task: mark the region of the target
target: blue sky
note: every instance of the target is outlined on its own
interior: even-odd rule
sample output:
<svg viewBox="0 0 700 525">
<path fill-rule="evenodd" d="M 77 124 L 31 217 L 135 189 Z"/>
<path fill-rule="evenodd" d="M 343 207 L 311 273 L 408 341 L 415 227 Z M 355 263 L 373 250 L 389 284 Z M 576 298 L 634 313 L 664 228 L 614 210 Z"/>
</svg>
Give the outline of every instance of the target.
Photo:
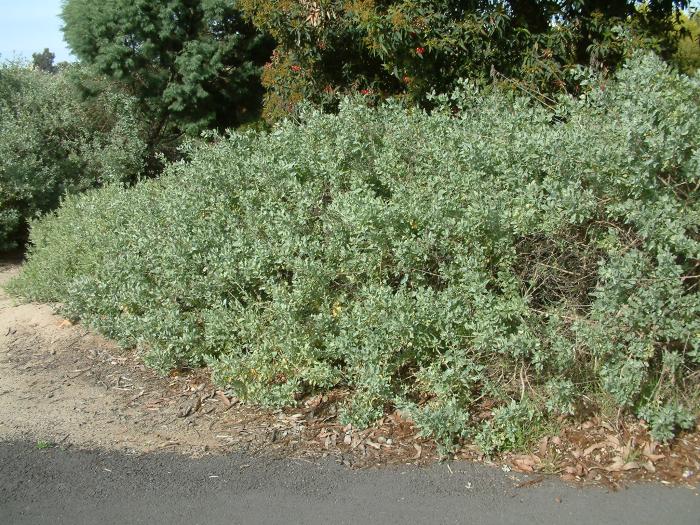
<svg viewBox="0 0 700 525">
<path fill-rule="evenodd" d="M 61 30 L 62 21 L 58 18 L 61 8 L 61 0 L 0 0 L 0 60 L 11 59 L 18 56 L 30 59 L 33 52 L 41 51 L 47 47 L 56 54 L 56 61 L 71 60 L 70 54 L 63 40 Z"/>
<path fill-rule="evenodd" d="M 62 21 L 58 18 L 61 8 L 61 0 L 0 0 L 0 60 L 10 59 L 21 56 L 29 60 L 33 52 L 41 51 L 47 47 L 56 54 L 56 61 L 68 60 L 72 59 L 62 37 L 60 29 Z M 694 0 L 692 4 L 700 7 L 700 0 Z"/>
</svg>

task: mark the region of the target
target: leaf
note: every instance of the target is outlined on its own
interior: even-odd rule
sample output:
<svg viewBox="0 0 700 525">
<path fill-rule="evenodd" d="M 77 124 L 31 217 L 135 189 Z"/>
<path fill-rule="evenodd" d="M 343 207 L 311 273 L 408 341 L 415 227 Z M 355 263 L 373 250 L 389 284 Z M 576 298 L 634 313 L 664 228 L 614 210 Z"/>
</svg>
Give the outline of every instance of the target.
<svg viewBox="0 0 700 525">
<path fill-rule="evenodd" d="M 228 410 L 232 405 L 232 403 L 228 397 L 223 391 L 219 390 L 216 393 L 217 398 L 219 398 L 224 405 L 226 410 Z"/>
<path fill-rule="evenodd" d="M 415 443 L 414 442 L 413 446 L 416 451 L 416 453 L 412 458 L 413 460 L 417 460 L 421 458 L 422 452 L 422 448 L 419 444 Z"/>
<path fill-rule="evenodd" d="M 515 469 L 522 472 L 532 472 L 535 468 L 535 467 L 541 463 L 541 461 L 539 457 L 532 455 L 518 455 L 520 456 L 515 456 L 510 460 Z"/>
<path fill-rule="evenodd" d="M 365 442 L 366 445 L 376 450 L 380 450 L 381 449 L 381 445 L 378 443 L 374 442 L 369 439 L 366 439 Z"/>
<path fill-rule="evenodd" d="M 586 457 L 596 450 L 601 449 L 602 449 L 608 446 L 608 442 L 600 442 L 592 445 L 586 448 L 583 452 L 583 456 Z"/>
<path fill-rule="evenodd" d="M 613 463 L 604 469 L 609 472 L 619 472 L 632 470 L 639 469 L 640 465 L 636 462 L 625 462 L 624 459 L 618 456 L 615 459 Z"/>
<path fill-rule="evenodd" d="M 609 444 L 613 446 L 613 448 L 618 449 L 620 446 L 620 442 L 619 438 L 614 435 L 606 435 L 606 438 Z"/>
</svg>

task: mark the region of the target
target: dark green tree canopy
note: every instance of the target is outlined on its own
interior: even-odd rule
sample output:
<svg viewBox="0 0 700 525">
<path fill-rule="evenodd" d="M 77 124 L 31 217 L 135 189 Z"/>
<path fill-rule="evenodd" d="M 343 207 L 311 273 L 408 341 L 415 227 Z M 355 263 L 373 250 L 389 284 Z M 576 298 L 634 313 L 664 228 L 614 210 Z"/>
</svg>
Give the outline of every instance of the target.
<svg viewBox="0 0 700 525">
<path fill-rule="evenodd" d="M 267 58 L 271 49 L 269 39 L 263 36 L 249 23 L 243 20 L 233 0 L 166 0 L 155 2 L 151 0 L 66 0 L 63 6 L 64 35 L 72 51 L 80 60 L 95 66 L 101 72 L 122 82 L 144 102 L 153 119 L 155 132 L 159 133 L 172 124 L 179 130 L 194 133 L 208 127 L 223 128 L 239 124 L 254 116 L 260 104 L 262 89 L 259 79 L 260 68 Z"/>
<path fill-rule="evenodd" d="M 339 92 L 358 91 L 372 95 L 404 95 L 420 102 L 428 91 L 449 92 L 460 77 L 486 81 L 496 72 L 525 84 L 531 88 L 549 93 L 569 89 L 571 77 L 580 65 L 596 67 L 604 71 L 612 71 L 637 47 L 651 48 L 667 58 L 674 51 L 678 33 L 674 29 L 674 19 L 688 4 L 688 0 L 614 0 L 238 0 L 241 8 L 261 30 L 269 31 L 279 44 L 262 80 L 267 89 L 265 115 L 273 120 L 289 112 L 298 100 L 311 99 L 323 103 Z"/>
<path fill-rule="evenodd" d="M 34 68 L 44 72 L 53 73 L 57 72 L 58 68 L 54 65 L 55 54 L 51 52 L 47 47 L 40 53 L 32 53 L 32 60 Z"/>
</svg>

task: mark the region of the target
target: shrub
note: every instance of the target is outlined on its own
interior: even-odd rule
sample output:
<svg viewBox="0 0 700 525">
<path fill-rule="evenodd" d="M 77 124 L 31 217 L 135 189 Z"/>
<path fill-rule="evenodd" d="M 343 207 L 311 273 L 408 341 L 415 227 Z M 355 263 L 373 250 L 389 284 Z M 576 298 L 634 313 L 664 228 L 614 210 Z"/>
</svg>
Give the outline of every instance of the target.
<svg viewBox="0 0 700 525">
<path fill-rule="evenodd" d="M 475 442 L 485 453 L 490 454 L 495 451 L 502 450 L 523 449 L 525 445 L 530 444 L 535 436 L 532 430 L 538 427 L 542 413 L 531 403 L 526 400 L 519 402 L 513 400 L 509 405 L 500 407 L 493 411 L 493 418 L 485 422 L 481 430 L 475 438 Z"/>
<path fill-rule="evenodd" d="M 367 426 L 393 405 L 409 411 L 426 434 L 437 437 L 445 448 L 463 437 L 474 436 L 486 451 L 522 446 L 531 425 L 545 425 L 547 417 L 572 412 L 582 399 L 613 398 L 621 410 L 652 412 L 649 422 L 663 424 L 660 435 L 685 424 L 700 362 L 700 203 L 700 77 L 680 76 L 653 56 L 639 56 L 612 82 L 576 99 L 562 98 L 555 113 L 526 99 L 496 92 L 483 94 L 466 82 L 453 95 L 439 97 L 431 114 L 390 102 L 373 111 L 357 100 L 345 100 L 336 116 L 308 110 L 300 123 L 284 122 L 269 133 L 234 133 L 209 146 L 191 148 L 189 161 L 172 165 L 165 176 L 130 189 L 111 187 L 67 199 L 62 208 L 34 225 L 29 260 L 13 289 L 30 299 L 63 302 L 68 313 L 143 352 L 148 363 L 164 372 L 174 367 L 210 365 L 215 381 L 245 400 L 272 406 L 293 404 L 300 396 L 344 384 L 354 392 L 345 406 L 344 419 Z M 492 419 L 482 413 L 495 405 Z"/>
<path fill-rule="evenodd" d="M 109 182 L 135 180 L 144 166 L 146 148 L 133 99 L 114 91 L 86 70 L 75 66 L 56 74 L 26 67 L 20 64 L 6 64 L 0 67 L 0 251 L 14 247 L 25 238 L 27 220 L 38 214 L 56 208 L 63 193 L 74 193 Z M 90 102 L 83 99 L 82 89 L 88 85 L 98 93 Z"/>
</svg>

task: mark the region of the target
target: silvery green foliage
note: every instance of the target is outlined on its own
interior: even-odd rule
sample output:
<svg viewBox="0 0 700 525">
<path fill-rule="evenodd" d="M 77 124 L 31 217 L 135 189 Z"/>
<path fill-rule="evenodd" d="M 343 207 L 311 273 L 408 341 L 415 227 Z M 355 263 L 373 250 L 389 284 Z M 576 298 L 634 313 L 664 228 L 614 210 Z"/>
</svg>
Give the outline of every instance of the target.
<svg viewBox="0 0 700 525">
<path fill-rule="evenodd" d="M 486 421 L 479 432 L 475 437 L 475 441 L 482 451 L 488 454 L 500 450 L 522 449 L 532 440 L 533 434 L 541 423 L 542 413 L 531 401 L 526 399 L 520 402 L 513 400 L 508 405 L 500 407 L 494 410 L 492 419 Z"/>
<path fill-rule="evenodd" d="M 71 66 L 56 74 L 11 63 L 0 66 L 0 251 L 12 247 L 22 239 L 27 220 L 38 214 L 56 208 L 63 193 L 74 193 L 109 182 L 134 180 L 143 168 L 146 156 L 146 145 L 136 112 L 134 99 L 103 86 L 100 94 L 90 101 L 83 100 L 79 86 L 86 82 L 98 84 L 102 81 L 79 66 Z"/>
<path fill-rule="evenodd" d="M 639 415 L 652 423 L 651 436 L 658 441 L 667 441 L 673 438 L 675 433 L 679 428 L 688 429 L 692 429 L 694 425 L 696 417 L 690 410 L 683 406 L 672 403 L 662 404 L 647 404 L 640 410 Z"/>
<path fill-rule="evenodd" d="M 165 176 L 128 190 L 112 187 L 67 200 L 60 211 L 34 225 L 29 261 L 14 288 L 30 299 L 62 301 L 71 314 L 144 353 L 148 362 L 163 371 L 179 366 L 209 364 L 216 381 L 244 399 L 270 406 L 291 404 L 302 394 L 346 384 L 354 393 L 346 404 L 345 419 L 367 426 L 392 405 L 408 409 L 425 432 L 447 445 L 457 439 L 473 435 L 486 451 L 521 446 L 533 426 L 558 413 L 571 413 L 582 399 L 603 396 L 632 411 L 653 407 L 683 407 L 700 363 L 700 237 L 700 77 L 678 76 L 654 56 L 640 56 L 619 74 L 618 80 L 579 99 L 561 99 L 556 114 L 527 100 L 497 93 L 481 94 L 465 86 L 431 114 L 388 104 L 374 111 L 348 99 L 336 116 L 307 112 L 302 123 L 284 123 L 268 134 L 232 134 L 211 146 L 192 148 L 189 162 L 172 165 Z M 689 419 L 648 408 L 652 427 L 657 413 L 671 433 Z M 484 398 L 501 407 L 482 423 Z"/>
</svg>

